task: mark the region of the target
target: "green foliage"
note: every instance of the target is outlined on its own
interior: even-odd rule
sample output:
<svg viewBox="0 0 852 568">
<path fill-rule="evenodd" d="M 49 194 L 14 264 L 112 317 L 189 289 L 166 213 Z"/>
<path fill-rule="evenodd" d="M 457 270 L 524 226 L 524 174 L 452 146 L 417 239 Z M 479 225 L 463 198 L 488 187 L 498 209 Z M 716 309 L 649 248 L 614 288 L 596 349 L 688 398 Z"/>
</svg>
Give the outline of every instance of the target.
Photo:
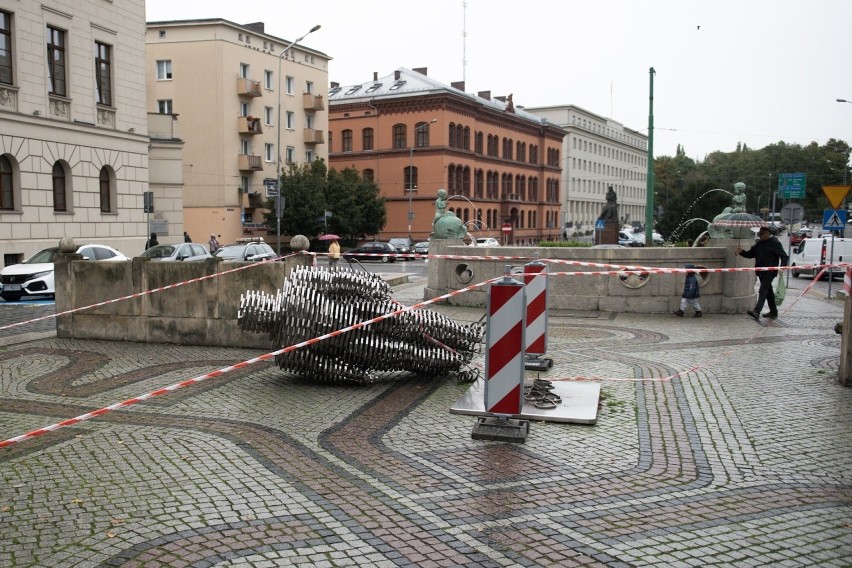
<svg viewBox="0 0 852 568">
<path fill-rule="evenodd" d="M 537 246 L 544 247 L 591 247 L 593 243 L 586 242 L 570 241 L 540 241 Z"/>
<path fill-rule="evenodd" d="M 376 234 L 384 227 L 386 220 L 384 201 L 379 195 L 379 190 L 375 183 L 362 179 L 357 170 L 347 168 L 342 171 L 328 170 L 323 159 L 318 159 L 310 164 L 292 165 L 282 174 L 281 185 L 284 204 L 281 221 L 283 233 L 291 235 L 302 234 L 310 238 L 314 238 L 325 232 L 334 233 L 340 235 L 344 241 L 353 242 L 364 239 L 368 235 Z M 266 224 L 274 229 L 276 225 L 273 199 L 267 203 L 270 210 L 266 215 Z M 332 215 L 324 222 L 323 216 L 327 209 Z"/>
</svg>

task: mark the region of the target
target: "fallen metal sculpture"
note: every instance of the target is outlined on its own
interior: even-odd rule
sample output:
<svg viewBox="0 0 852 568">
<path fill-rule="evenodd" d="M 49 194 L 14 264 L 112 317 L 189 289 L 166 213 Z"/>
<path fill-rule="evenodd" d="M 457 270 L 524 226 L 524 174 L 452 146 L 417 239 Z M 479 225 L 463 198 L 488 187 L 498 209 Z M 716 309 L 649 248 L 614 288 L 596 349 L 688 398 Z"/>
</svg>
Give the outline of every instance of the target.
<svg viewBox="0 0 852 568">
<path fill-rule="evenodd" d="M 469 364 L 476 348 L 482 343 L 484 328 L 481 323 L 460 324 L 434 311 L 420 309 L 405 312 L 276 356 L 276 364 L 283 369 L 310 380 L 323 383 L 350 384 L 370 384 L 389 374 L 405 372 L 438 377 L 455 375 L 460 382 L 475 381 L 480 372 Z M 303 267 L 293 271 L 275 295 L 257 291 L 248 291 L 241 296 L 238 322 L 242 330 L 269 334 L 274 350 L 297 344 L 395 312 L 403 306 L 391 299 L 391 287 L 377 275 L 343 268 L 329 270 Z"/>
</svg>

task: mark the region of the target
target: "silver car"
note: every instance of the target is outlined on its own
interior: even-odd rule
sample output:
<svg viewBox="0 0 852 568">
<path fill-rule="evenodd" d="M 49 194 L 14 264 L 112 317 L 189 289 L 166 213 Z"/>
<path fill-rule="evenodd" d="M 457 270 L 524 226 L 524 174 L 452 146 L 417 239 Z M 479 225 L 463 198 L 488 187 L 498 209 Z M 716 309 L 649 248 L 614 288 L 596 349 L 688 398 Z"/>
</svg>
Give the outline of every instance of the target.
<svg viewBox="0 0 852 568">
<path fill-rule="evenodd" d="M 182 243 L 171 245 L 157 245 L 148 249 L 139 256 L 147 258 L 153 261 L 201 261 L 213 257 L 204 246 L 196 243 Z"/>
</svg>

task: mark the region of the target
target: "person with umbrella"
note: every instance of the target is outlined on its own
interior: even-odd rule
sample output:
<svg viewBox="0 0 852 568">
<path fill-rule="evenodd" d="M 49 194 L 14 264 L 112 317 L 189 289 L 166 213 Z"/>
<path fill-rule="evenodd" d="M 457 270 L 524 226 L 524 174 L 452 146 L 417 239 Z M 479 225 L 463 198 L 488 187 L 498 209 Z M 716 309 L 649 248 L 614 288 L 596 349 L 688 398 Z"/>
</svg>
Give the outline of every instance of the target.
<svg viewBox="0 0 852 568">
<path fill-rule="evenodd" d="M 330 241 L 328 249 L 328 257 L 329 267 L 331 268 L 335 267 L 340 257 L 341 248 L 338 241 L 339 237 L 333 234 L 327 234 L 320 237 L 320 240 Z"/>
<path fill-rule="evenodd" d="M 788 264 L 789 258 L 781 244 L 776 237 L 772 236 L 770 229 L 764 226 L 759 229 L 757 234 L 759 239 L 749 250 L 743 250 L 740 246 L 736 246 L 736 253 L 745 258 L 754 258 L 756 267 L 778 267 L 780 263 L 783 267 Z M 762 317 L 777 318 L 778 314 L 775 295 L 771 283 L 778 273 L 776 269 L 766 271 L 757 271 L 757 277 L 760 283 L 756 305 L 753 310 L 746 311 L 748 315 L 757 321 L 761 316 L 761 311 L 766 301 L 770 310 Z"/>
</svg>

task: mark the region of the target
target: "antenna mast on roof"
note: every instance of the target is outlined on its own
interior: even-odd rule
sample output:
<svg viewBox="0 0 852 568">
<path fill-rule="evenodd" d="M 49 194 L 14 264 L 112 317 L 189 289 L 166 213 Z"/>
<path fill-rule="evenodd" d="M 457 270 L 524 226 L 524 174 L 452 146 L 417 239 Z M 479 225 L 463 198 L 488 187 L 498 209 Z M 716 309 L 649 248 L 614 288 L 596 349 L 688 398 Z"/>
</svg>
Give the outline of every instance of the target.
<svg viewBox="0 0 852 568">
<path fill-rule="evenodd" d="M 462 82 L 466 81 L 466 67 L 467 63 L 466 58 L 466 41 L 467 37 L 466 28 L 466 12 L 467 4 L 466 0 L 463 0 L 463 30 L 462 34 L 463 40 L 463 55 L 462 59 L 463 71 Z"/>
</svg>

